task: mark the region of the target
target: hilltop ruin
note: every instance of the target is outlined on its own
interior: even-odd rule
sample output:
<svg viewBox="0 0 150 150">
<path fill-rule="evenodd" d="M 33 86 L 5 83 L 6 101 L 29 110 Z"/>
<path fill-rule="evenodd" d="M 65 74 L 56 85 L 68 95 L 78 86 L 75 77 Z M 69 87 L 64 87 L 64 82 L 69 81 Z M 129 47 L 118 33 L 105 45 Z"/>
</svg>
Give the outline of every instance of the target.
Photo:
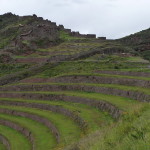
<svg viewBox="0 0 150 150">
<path fill-rule="evenodd" d="M 60 31 L 63 31 L 69 35 L 69 36 L 79 38 L 89 38 L 96 39 L 96 34 L 80 34 L 79 32 L 71 31 L 71 29 L 66 29 L 63 25 L 59 25 L 57 26 L 56 22 L 52 22 L 48 20 L 44 20 L 42 17 L 38 17 L 34 14 L 31 16 L 18 16 L 11 13 L 7 13 L 3 15 L 0 15 L 0 40 L 4 42 L 0 45 L 0 49 L 4 49 L 17 50 L 33 50 L 39 48 L 44 48 L 56 45 L 61 42 L 60 37 Z M 106 40 L 106 38 L 104 37 L 97 38 L 101 40 Z"/>
</svg>

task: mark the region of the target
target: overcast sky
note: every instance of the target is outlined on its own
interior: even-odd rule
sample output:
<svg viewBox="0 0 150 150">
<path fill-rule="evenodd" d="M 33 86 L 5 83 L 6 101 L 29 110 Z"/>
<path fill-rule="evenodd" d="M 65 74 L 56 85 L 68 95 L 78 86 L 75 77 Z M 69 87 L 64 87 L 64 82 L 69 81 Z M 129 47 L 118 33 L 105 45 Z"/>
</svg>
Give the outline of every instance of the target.
<svg viewBox="0 0 150 150">
<path fill-rule="evenodd" d="M 7 12 L 11 12 L 20 15 L 28 15 L 37 14 L 37 15 L 50 20 L 58 24 L 63 24 L 66 28 L 70 28 L 74 31 L 80 31 L 80 33 L 94 33 L 98 36 L 105 36 L 110 39 L 114 39 L 118 38 L 146 29 L 150 27 L 150 0 L 0 0 L 0 14 L 3 14 Z"/>
</svg>

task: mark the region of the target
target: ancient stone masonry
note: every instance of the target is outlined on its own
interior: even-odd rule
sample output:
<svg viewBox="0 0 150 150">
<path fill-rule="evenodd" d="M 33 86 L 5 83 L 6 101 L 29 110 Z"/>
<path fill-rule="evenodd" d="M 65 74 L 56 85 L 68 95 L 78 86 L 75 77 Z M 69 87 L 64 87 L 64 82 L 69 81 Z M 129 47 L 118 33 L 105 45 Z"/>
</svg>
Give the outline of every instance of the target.
<svg viewBox="0 0 150 150">
<path fill-rule="evenodd" d="M 96 35 L 94 34 L 87 34 L 87 38 L 96 38 Z"/>
<path fill-rule="evenodd" d="M 0 33 L 0 35 L 3 35 L 7 37 L 14 35 L 15 35 L 7 46 L 11 51 L 20 53 L 17 51 L 20 50 L 33 50 L 39 48 L 46 48 L 57 44 L 60 40 L 60 36 L 59 31 L 63 31 L 69 34 L 70 36 L 80 38 L 96 39 L 96 35 L 94 34 L 81 34 L 78 32 L 71 31 L 71 29 L 67 29 L 62 25 L 57 26 L 56 22 L 52 22 L 47 19 L 48 20 L 44 20 L 42 17 L 38 17 L 34 14 L 31 16 L 17 16 L 13 14 L 9 13 L 6 14 L 1 17 L 0 15 L 0 19 L 2 23 L 1 26 L 3 25 L 4 27 L 4 29 L 7 25 L 14 23 L 15 25 L 5 31 L 6 32 Z M 7 20 L 5 23 L 5 18 L 9 20 L 10 21 L 9 24 L 8 24 Z"/>
<path fill-rule="evenodd" d="M 76 31 L 78 32 L 72 31 L 70 30 L 72 29 L 65 29 L 63 25 L 59 25 L 58 28 L 60 31 L 64 31 L 70 35 L 71 36 L 81 38 L 94 38 L 95 39 L 96 38 L 96 34 L 80 34 L 80 32 Z"/>
<path fill-rule="evenodd" d="M 98 37 L 99 40 L 106 40 L 106 37 Z"/>
<path fill-rule="evenodd" d="M 71 32 L 70 31 L 70 35 L 74 37 L 83 38 L 92 38 L 96 39 L 96 34 L 81 34 L 78 32 L 73 32 L 75 31 Z"/>
<path fill-rule="evenodd" d="M 64 26 L 63 25 L 59 25 L 58 28 L 60 30 L 64 30 Z"/>
<path fill-rule="evenodd" d="M 71 29 L 64 29 L 65 32 L 69 34 L 71 34 Z"/>
</svg>

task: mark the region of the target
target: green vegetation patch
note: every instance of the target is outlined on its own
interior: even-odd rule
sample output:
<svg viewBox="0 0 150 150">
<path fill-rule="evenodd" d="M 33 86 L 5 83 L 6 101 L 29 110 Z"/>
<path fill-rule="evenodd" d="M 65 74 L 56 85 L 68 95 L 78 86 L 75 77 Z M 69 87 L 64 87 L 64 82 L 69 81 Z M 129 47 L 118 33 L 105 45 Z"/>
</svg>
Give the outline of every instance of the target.
<svg viewBox="0 0 150 150">
<path fill-rule="evenodd" d="M 142 92 L 146 94 L 150 95 L 150 89 L 148 88 L 133 86 L 128 86 L 116 84 L 102 84 L 86 83 L 51 83 L 45 82 L 47 83 L 21 83 L 13 84 L 10 86 L 17 85 L 73 85 L 88 86 L 103 87 L 113 88 L 116 89 L 120 89 L 126 91 L 133 91 Z"/>
<path fill-rule="evenodd" d="M 20 148 L 23 150 L 31 150 L 31 145 L 26 137 L 24 136 L 20 133 L 13 129 L 2 125 L 0 125 L 0 133 L 2 133 L 6 138 L 7 136 L 8 141 L 9 141 L 11 146 L 11 150 L 20 150 Z"/>
<path fill-rule="evenodd" d="M 136 101 L 131 99 L 119 96 L 110 95 L 99 93 L 89 92 L 73 91 L 61 91 L 57 92 L 41 91 L 30 91 L 14 92 L 11 91 L 7 92 L 2 92 L 5 93 L 26 93 L 43 94 L 47 94 L 62 95 L 62 94 L 65 95 L 79 97 L 91 99 L 96 100 L 110 102 L 112 104 L 113 104 L 121 109 L 125 111 L 128 111 L 128 109 L 137 104 L 138 104 L 140 103 Z M 1 101 L 1 97 L 0 99 Z"/>
<path fill-rule="evenodd" d="M 25 112 L 38 115 L 51 121 L 56 127 L 60 133 L 61 137 L 60 138 L 61 141 L 60 142 L 56 147 L 61 148 L 72 143 L 73 142 L 77 141 L 82 135 L 81 134 L 80 128 L 70 119 L 69 119 L 65 116 L 58 113 L 54 113 L 49 111 L 36 109 L 37 108 L 31 108 L 16 106 L 9 106 L 3 105 L 5 106 L 0 106 L 0 108 L 5 108 L 13 110 Z M 10 100 L 16 101 L 19 99 L 12 99 Z M 7 99 L 2 99 L 5 100 Z"/>
<path fill-rule="evenodd" d="M 73 61 L 75 62 L 69 61 L 71 62 L 63 62 L 57 66 L 49 69 L 47 69 L 43 72 L 40 72 L 42 73 L 35 75 L 38 77 L 50 77 L 59 75 L 64 74 L 78 73 L 90 73 L 96 70 L 100 70 L 105 69 L 103 70 L 112 69 L 120 70 L 123 69 L 131 69 L 131 68 L 136 70 L 139 69 L 139 70 L 146 67 L 147 66 L 146 64 L 138 63 L 134 63 L 130 62 L 126 63 L 118 63 L 110 61 L 106 62 L 89 61 Z"/>
<path fill-rule="evenodd" d="M 6 64 L 0 63 L 0 76 L 3 76 L 9 74 L 18 72 L 23 70 L 29 68 L 29 65 L 25 64 Z"/>
<path fill-rule="evenodd" d="M 21 125 L 21 126 L 26 128 L 30 130 L 28 131 L 31 131 L 35 139 L 35 146 L 37 150 L 48 150 L 52 148 L 56 145 L 56 142 L 54 138 L 48 128 L 44 126 L 44 125 L 30 119 L 18 116 L 7 115 L 5 114 L 0 114 L 0 118 L 2 119 L 6 119 L 7 120 L 12 121 Z"/>
<path fill-rule="evenodd" d="M 1 142 L 0 145 L 0 150 L 6 150 L 5 144 L 4 146 Z"/>
</svg>

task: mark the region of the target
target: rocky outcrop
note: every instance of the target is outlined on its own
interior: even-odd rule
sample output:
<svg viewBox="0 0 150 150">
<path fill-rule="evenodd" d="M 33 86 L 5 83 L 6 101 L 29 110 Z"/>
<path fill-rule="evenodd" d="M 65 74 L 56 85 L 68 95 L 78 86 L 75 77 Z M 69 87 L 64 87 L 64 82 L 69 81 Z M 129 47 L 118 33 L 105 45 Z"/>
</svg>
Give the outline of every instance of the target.
<svg viewBox="0 0 150 150">
<path fill-rule="evenodd" d="M 30 30 L 29 32 L 19 35 L 22 37 L 22 36 L 26 36 L 30 35 L 33 31 L 34 30 Z"/>
</svg>

